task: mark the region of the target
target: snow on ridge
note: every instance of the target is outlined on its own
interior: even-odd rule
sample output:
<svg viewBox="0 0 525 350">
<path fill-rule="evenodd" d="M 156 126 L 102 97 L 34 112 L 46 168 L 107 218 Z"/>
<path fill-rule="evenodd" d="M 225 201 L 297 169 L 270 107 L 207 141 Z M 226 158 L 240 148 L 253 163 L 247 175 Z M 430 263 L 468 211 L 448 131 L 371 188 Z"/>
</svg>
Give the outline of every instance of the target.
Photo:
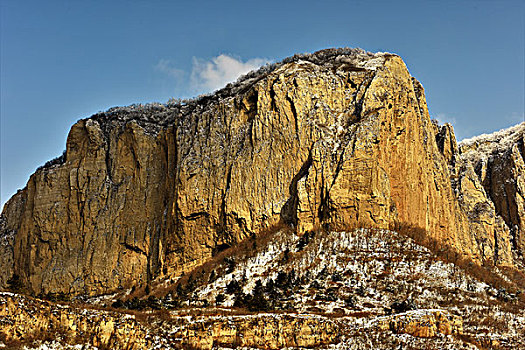
<svg viewBox="0 0 525 350">
<path fill-rule="evenodd" d="M 508 128 L 502 129 L 493 133 L 487 134 L 483 134 L 466 139 L 462 140 L 458 144 L 460 148 L 468 147 L 478 145 L 485 143 L 493 143 L 495 142 L 502 143 L 500 142 L 507 143 L 507 141 L 513 141 L 518 137 L 525 132 L 525 122 L 516 125 Z"/>
<path fill-rule="evenodd" d="M 518 140 L 525 135 L 525 121 L 509 128 L 500 130 L 491 134 L 484 134 L 471 138 L 463 140 L 457 144 L 460 150 L 461 158 L 464 160 L 475 163 L 481 160 L 486 159 L 497 153 L 503 153 L 513 148 L 513 146 L 517 144 Z"/>
</svg>

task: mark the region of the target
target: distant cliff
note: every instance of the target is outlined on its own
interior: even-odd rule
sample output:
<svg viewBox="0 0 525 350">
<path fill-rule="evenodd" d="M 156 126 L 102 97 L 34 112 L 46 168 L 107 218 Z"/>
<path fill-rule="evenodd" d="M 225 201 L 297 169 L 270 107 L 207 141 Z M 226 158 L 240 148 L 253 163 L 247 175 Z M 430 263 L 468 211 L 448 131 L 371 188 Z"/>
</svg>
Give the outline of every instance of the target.
<svg viewBox="0 0 525 350">
<path fill-rule="evenodd" d="M 510 236 L 504 236 L 511 241 L 512 251 L 516 253 L 519 260 L 523 262 L 525 251 L 525 122 L 511 128 L 488 135 L 483 135 L 467 140 L 462 141 L 459 145 L 460 154 L 458 158 L 459 172 L 472 178 L 472 171 L 474 171 L 479 182 L 475 182 L 476 192 L 480 198 L 487 198 L 482 210 L 479 204 L 472 206 L 476 201 L 468 190 L 459 187 L 459 191 L 467 195 L 460 197 L 463 203 L 471 202 L 469 213 L 474 221 L 486 221 L 483 216 L 492 215 L 494 208 L 497 215 L 494 220 L 503 227 L 503 221 L 510 230 Z"/>
<path fill-rule="evenodd" d="M 66 155 L 39 168 L 30 178 L 26 187 L 11 198 L 0 217 L 0 287 L 15 282 L 31 293 L 64 292 L 74 294 L 98 294 L 141 285 L 163 275 L 178 275 L 203 263 L 222 250 L 279 223 L 293 226 L 299 234 L 323 225 L 335 231 L 358 226 L 385 228 L 401 224 L 424 228 L 431 237 L 480 263 L 484 261 L 504 265 L 514 265 L 525 247 L 523 193 L 523 124 L 516 128 L 516 143 L 498 145 L 501 155 L 467 156 L 476 150 L 476 143 L 464 143 L 458 147 L 451 126 L 437 126 L 429 117 L 423 89 L 398 56 L 386 53 L 371 54 L 357 49 L 329 49 L 309 55 L 298 55 L 250 74 L 214 94 L 181 104 L 135 106 L 113 109 L 76 122 L 68 135 Z"/>
</svg>

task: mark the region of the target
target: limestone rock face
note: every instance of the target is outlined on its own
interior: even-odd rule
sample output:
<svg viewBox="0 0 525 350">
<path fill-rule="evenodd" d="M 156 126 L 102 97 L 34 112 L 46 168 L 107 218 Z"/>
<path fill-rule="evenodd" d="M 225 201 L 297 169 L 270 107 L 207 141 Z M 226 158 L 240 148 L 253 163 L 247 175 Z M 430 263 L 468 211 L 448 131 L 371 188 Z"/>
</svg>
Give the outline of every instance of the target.
<svg viewBox="0 0 525 350">
<path fill-rule="evenodd" d="M 67 343 L 82 343 L 105 348 L 130 350 L 151 348 L 151 340 L 147 340 L 148 330 L 133 317 L 124 317 L 115 313 L 101 312 L 94 310 L 86 310 L 80 311 L 64 305 L 57 305 L 47 302 L 25 298 L 21 296 L 2 294 L 0 298 L 0 341 L 8 343 L 14 342 L 60 338 Z"/>
<path fill-rule="evenodd" d="M 219 251 L 280 222 L 295 227 L 298 235 L 323 224 L 335 231 L 359 226 L 385 228 L 397 223 L 424 228 L 434 239 L 454 248 L 478 262 L 489 259 L 502 264 L 512 264 L 512 244 L 521 247 L 524 232 L 512 228 L 516 239 L 507 237 L 509 222 L 522 226 L 523 200 L 516 197 L 516 203 L 495 209 L 516 208 L 501 220 L 494 214 L 472 216 L 478 205 L 492 207 L 483 181 L 472 173 L 458 186 L 460 176 L 455 173 L 458 149 L 451 129 L 440 129 L 431 122 L 421 84 L 411 76 L 400 57 L 385 53 L 373 54 L 351 49 L 331 49 L 308 55 L 298 55 L 252 74 L 216 93 L 185 104 L 135 106 L 114 109 L 76 122 L 69 134 L 65 156 L 37 170 L 24 189 L 7 204 L 2 215 L 0 258 L 0 287 L 15 274 L 30 293 L 64 292 L 75 294 L 100 294 L 147 283 L 158 276 L 176 276 L 203 263 Z M 464 203 L 460 199 L 464 187 L 478 196 Z M 495 189 L 489 195 L 496 199 Z"/>
<path fill-rule="evenodd" d="M 498 237 L 502 240 L 509 240 L 514 251 L 523 259 L 525 251 L 525 128 L 525 122 L 517 126 L 488 135 L 484 135 L 460 142 L 461 161 L 470 172 L 474 171 L 478 189 L 486 193 L 495 210 L 499 226 L 506 226 L 509 233 Z"/>
<path fill-rule="evenodd" d="M 192 323 L 182 325 L 180 335 L 184 344 L 191 348 L 204 349 L 213 349 L 214 345 L 255 348 L 260 349 L 279 349 L 291 347 L 305 348 L 315 348 L 321 345 L 335 343 L 341 338 L 343 331 L 340 322 L 323 317 L 316 317 L 301 315 L 297 316 L 293 315 L 256 315 L 252 317 L 238 317 L 208 320 L 199 319 Z"/>
<path fill-rule="evenodd" d="M 92 291 L 100 292 L 146 281 L 151 269 L 155 269 L 160 245 L 160 236 L 166 221 L 165 203 L 170 195 L 171 182 L 167 181 L 169 161 L 167 157 L 174 143 L 169 129 L 156 134 L 149 134 L 134 121 L 103 130 L 96 119 L 80 120 L 73 127 L 67 139 L 67 159 L 65 163 L 38 170 L 30 179 L 26 187 L 18 196 L 24 199 L 15 202 L 24 204 L 20 212 L 11 214 L 13 206 L 10 202 L 6 207 L 6 225 L 15 232 L 13 245 L 14 259 L 14 271 L 24 281 L 30 291 L 38 293 L 57 291 L 76 293 Z"/>
<path fill-rule="evenodd" d="M 166 313 L 162 320 L 156 319 L 154 314 L 149 320 L 147 314 L 136 315 L 89 309 L 78 309 L 72 306 L 56 304 L 29 298 L 14 294 L 0 293 L 0 341 L 7 343 L 21 342 L 28 343 L 33 340 L 55 339 L 67 344 L 89 345 L 104 348 L 133 350 L 159 348 L 212 349 L 221 346 L 232 348 L 278 349 L 287 348 L 319 348 L 339 343 L 346 337 L 350 338 L 364 332 L 374 332 L 388 338 L 391 332 L 397 334 L 409 334 L 415 337 L 428 338 L 444 335 L 462 335 L 463 323 L 461 317 L 453 315 L 445 310 L 417 310 L 402 314 L 381 317 L 364 322 L 361 320 L 356 328 L 356 318 L 331 318 L 315 315 L 287 314 L 268 314 L 233 316 L 220 315 L 214 316 L 190 316 L 180 317 Z"/>
<path fill-rule="evenodd" d="M 416 310 L 396 315 L 385 317 L 378 322 L 378 328 L 384 330 L 390 330 L 396 333 L 405 334 L 409 334 L 416 337 L 421 337 L 425 338 L 434 337 L 440 334 L 446 335 L 463 334 L 463 322 L 460 316 L 450 314 L 448 311 L 440 310 Z"/>
<path fill-rule="evenodd" d="M 13 278 L 12 274 L 14 263 L 14 238 L 21 220 L 21 216 L 25 206 L 26 197 L 25 196 L 26 191 L 18 191 L 6 204 L 2 214 L 0 217 L 0 266 L 5 269 L 4 273 L 0 273 L 0 286 L 6 286 L 9 279 Z"/>
<path fill-rule="evenodd" d="M 316 347 L 337 342 L 343 334 L 342 323 L 320 316 L 271 315 L 230 317 L 222 316 L 209 318 L 173 317 L 165 315 L 164 323 L 148 322 L 147 315 L 143 315 L 142 319 L 134 315 L 128 315 L 99 310 L 81 309 L 28 298 L 13 294 L 0 294 L 0 341 L 9 343 L 18 341 L 27 342 L 32 340 L 55 339 L 59 338 L 66 343 L 77 343 L 105 348 L 130 350 L 160 348 L 177 348 L 210 349 L 218 345 L 230 347 L 245 347 L 267 349 L 281 349 L 285 347 Z M 159 338 L 167 342 L 163 347 L 158 346 Z"/>
</svg>

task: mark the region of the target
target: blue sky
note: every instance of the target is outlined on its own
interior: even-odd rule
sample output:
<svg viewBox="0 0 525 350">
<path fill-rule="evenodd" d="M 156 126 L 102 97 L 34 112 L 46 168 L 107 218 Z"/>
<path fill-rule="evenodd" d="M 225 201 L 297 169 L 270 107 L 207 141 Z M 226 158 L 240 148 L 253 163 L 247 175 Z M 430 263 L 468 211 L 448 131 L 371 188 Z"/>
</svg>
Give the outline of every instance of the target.
<svg viewBox="0 0 525 350">
<path fill-rule="evenodd" d="M 329 47 L 360 47 L 370 51 L 389 51 L 401 55 L 412 73 L 425 87 L 431 116 L 454 124 L 459 139 L 504 128 L 524 121 L 524 104 L 525 2 L 521 1 L 268 1 L 144 1 L 138 0 L 118 1 L 45 1 L 1 0 L 1 69 L 0 192 L 2 205 L 19 188 L 25 186 L 30 174 L 40 165 L 62 153 L 69 128 L 79 119 L 114 106 L 157 101 L 165 102 L 171 97 L 190 97 L 216 87 L 237 74 L 266 61 L 277 61 L 295 53 L 310 52 Z"/>
</svg>

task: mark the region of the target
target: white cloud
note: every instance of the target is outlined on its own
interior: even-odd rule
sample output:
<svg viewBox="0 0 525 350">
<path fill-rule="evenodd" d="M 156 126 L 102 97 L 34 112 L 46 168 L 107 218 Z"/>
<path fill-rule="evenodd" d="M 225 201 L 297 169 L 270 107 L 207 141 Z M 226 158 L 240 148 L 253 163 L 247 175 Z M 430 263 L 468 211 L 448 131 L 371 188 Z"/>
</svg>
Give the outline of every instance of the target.
<svg viewBox="0 0 525 350">
<path fill-rule="evenodd" d="M 269 60 L 261 58 L 254 58 L 244 62 L 228 55 L 222 54 L 208 61 L 196 58 L 193 59 L 193 65 L 190 80 L 190 85 L 193 90 L 200 92 L 210 92 L 218 89 L 224 86 L 228 83 L 235 81 L 238 77 L 269 62 Z"/>
<path fill-rule="evenodd" d="M 176 68 L 172 65 L 171 61 L 166 59 L 160 59 L 159 61 L 154 67 L 156 70 L 166 74 L 171 77 L 177 79 L 182 79 L 184 75 L 184 71 Z"/>
<path fill-rule="evenodd" d="M 446 123 L 450 123 L 452 126 L 456 126 L 457 122 L 456 118 L 444 113 L 438 113 L 435 117 L 441 126 L 442 125 Z"/>
</svg>

